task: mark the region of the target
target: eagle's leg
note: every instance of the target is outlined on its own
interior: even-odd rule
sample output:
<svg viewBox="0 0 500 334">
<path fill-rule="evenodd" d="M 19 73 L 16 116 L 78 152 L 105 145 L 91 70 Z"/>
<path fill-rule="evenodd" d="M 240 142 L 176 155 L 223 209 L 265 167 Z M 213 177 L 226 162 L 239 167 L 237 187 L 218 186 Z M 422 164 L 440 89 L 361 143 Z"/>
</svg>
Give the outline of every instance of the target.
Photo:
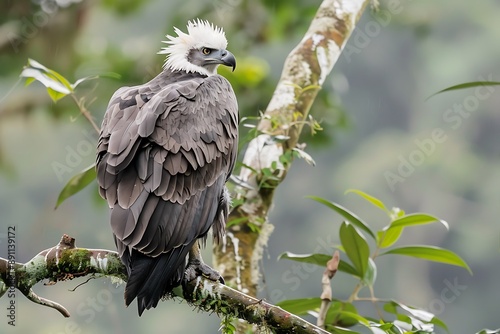
<svg viewBox="0 0 500 334">
<path fill-rule="evenodd" d="M 187 266 L 185 272 L 184 281 L 188 282 L 195 279 L 199 276 L 202 276 L 209 279 L 213 281 L 219 281 L 224 284 L 224 281 L 219 272 L 215 270 L 203 262 L 200 250 L 198 241 L 196 241 L 191 249 L 189 253 L 189 257 Z"/>
</svg>

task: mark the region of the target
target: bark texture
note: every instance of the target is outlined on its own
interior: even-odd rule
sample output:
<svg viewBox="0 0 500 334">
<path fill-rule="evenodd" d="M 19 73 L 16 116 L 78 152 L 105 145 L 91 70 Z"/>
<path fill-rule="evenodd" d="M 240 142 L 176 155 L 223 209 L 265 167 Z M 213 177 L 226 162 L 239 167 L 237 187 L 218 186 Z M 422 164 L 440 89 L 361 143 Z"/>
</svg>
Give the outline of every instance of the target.
<svg viewBox="0 0 500 334">
<path fill-rule="evenodd" d="M 67 235 L 63 235 L 58 245 L 42 251 L 26 263 L 14 263 L 0 257 L 0 298 L 10 289 L 16 289 L 20 291 L 30 300 L 41 305 L 53 308 L 66 317 L 70 316 L 69 311 L 59 303 L 46 299 L 35 294 L 32 289 L 35 284 L 46 280 L 51 284 L 89 275 L 97 275 L 111 277 L 122 283 L 127 280 L 126 269 L 120 260 L 117 252 L 107 250 L 75 248 L 75 239 Z M 276 333 L 329 333 L 316 326 L 278 307 L 242 293 L 225 285 L 198 276 L 197 280 L 189 282 L 177 297 L 183 298 L 189 303 L 204 311 L 215 312 L 220 316 L 230 316 L 245 320 L 262 328 L 268 329 Z"/>
<path fill-rule="evenodd" d="M 270 102 L 258 126 L 259 135 L 249 143 L 243 162 L 248 168 L 242 168 L 239 178 L 253 188 L 251 190 L 238 185 L 236 190 L 238 202 L 243 203 L 233 209 L 229 219 L 229 226 L 225 243 L 214 248 L 214 257 L 217 268 L 225 279 L 227 284 L 251 295 L 256 296 L 260 276 L 259 263 L 273 227 L 268 220 L 268 214 L 273 202 L 274 189 L 283 181 L 291 164 L 278 162 L 280 157 L 297 147 L 299 137 L 315 98 L 339 57 L 344 46 L 369 1 L 365 0 L 323 0 L 308 30 L 302 40 L 291 52 L 285 61 L 281 77 Z M 263 186 L 264 169 L 272 171 L 274 178 Z M 286 140 L 276 140 L 277 136 Z"/>
</svg>

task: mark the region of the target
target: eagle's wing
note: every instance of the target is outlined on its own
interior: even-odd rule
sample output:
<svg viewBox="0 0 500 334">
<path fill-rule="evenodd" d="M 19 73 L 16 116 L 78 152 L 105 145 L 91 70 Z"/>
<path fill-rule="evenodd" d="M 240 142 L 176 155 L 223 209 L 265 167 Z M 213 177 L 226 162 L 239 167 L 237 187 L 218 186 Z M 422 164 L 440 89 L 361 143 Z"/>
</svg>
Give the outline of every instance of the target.
<svg viewBox="0 0 500 334">
<path fill-rule="evenodd" d="M 206 236 L 210 227 L 214 224 L 214 235 L 219 236 L 224 232 L 225 219 L 220 215 L 227 215 L 227 204 L 223 195 L 225 182 L 231 173 L 237 154 L 238 119 L 237 102 L 229 82 L 223 77 L 217 75 L 206 78 L 196 77 L 170 84 L 164 87 L 146 85 L 119 89 L 112 98 L 104 118 L 98 146 L 97 177 L 101 195 L 106 199 L 111 209 L 111 226 L 120 255 L 128 267 L 129 275 L 126 291 L 127 304 L 137 296 L 145 298 L 149 292 L 160 296 L 143 302 L 145 308 L 153 307 L 166 291 L 179 284 L 182 277 L 187 253 L 197 239 Z M 162 280 L 160 288 L 155 287 L 154 279 Z M 146 281 L 156 291 L 147 291 Z"/>
</svg>

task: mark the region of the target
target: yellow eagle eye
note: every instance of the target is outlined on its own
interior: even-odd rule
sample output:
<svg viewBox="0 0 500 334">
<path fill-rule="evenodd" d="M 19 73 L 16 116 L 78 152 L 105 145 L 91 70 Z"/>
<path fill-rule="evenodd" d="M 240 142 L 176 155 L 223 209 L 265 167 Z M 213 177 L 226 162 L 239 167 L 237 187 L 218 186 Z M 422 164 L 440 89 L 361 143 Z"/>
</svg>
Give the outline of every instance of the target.
<svg viewBox="0 0 500 334">
<path fill-rule="evenodd" d="M 210 54 L 211 53 L 211 49 L 207 48 L 203 48 L 202 51 L 203 54 L 206 55 Z"/>
</svg>

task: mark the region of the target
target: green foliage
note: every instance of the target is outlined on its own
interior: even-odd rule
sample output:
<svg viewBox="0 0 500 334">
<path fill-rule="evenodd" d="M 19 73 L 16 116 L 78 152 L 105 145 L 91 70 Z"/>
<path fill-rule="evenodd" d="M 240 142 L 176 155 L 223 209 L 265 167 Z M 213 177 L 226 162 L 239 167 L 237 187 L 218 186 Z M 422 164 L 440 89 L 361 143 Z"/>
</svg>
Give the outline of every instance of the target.
<svg viewBox="0 0 500 334">
<path fill-rule="evenodd" d="M 339 233 L 341 244 L 335 247 L 344 252 L 349 261 L 339 261 L 338 271 L 350 274 L 358 278 L 358 283 L 347 300 L 333 300 L 326 311 L 325 328 L 332 333 L 355 333 L 348 328 L 362 326 L 369 328 L 374 333 L 434 333 L 435 325 L 447 330 L 446 325 L 433 314 L 422 309 L 392 300 L 385 300 L 375 297 L 374 286 L 377 276 L 377 267 L 375 261 L 377 257 L 390 254 L 410 256 L 430 261 L 448 264 L 464 268 L 472 273 L 467 263 L 452 251 L 438 247 L 426 245 L 391 247 L 398 241 L 405 229 L 437 222 L 443 224 L 448 230 L 448 223 L 432 215 L 424 213 L 405 214 L 403 210 L 396 208 L 389 210 L 385 204 L 380 200 L 359 190 L 350 189 L 345 193 L 355 193 L 377 208 L 385 212 L 389 218 L 389 224 L 374 233 L 367 223 L 352 212 L 338 204 L 318 197 L 311 196 L 310 198 L 328 207 L 347 220 L 340 224 Z M 278 305 L 291 312 L 298 314 L 319 314 L 322 303 L 320 298 L 306 298 L 283 301 Z M 300 262 L 305 262 L 325 267 L 331 256 L 327 254 L 295 254 L 287 252 L 280 255 L 279 259 L 287 259 Z M 379 319 L 370 318 L 359 314 L 354 304 L 368 301 L 372 301 L 379 315 Z M 370 298 L 359 298 L 358 293 L 366 286 L 370 293 Z M 365 234 L 371 236 L 374 241 L 369 243 L 365 238 Z M 381 249 L 389 249 L 381 253 Z M 380 308 L 382 304 L 384 313 Z"/>
<path fill-rule="evenodd" d="M 375 238 L 375 234 L 371 230 L 366 223 L 353 213 L 339 204 L 331 202 L 322 198 L 314 196 L 307 196 L 310 198 L 326 206 L 335 211 L 345 218 L 352 224 L 365 232 L 373 238 Z"/>
<path fill-rule="evenodd" d="M 76 104 L 81 114 L 85 116 L 97 132 L 99 132 L 98 128 L 91 117 L 82 100 L 78 99 L 75 94 L 75 89 L 84 82 L 102 77 L 119 78 L 119 75 L 115 73 L 108 73 L 98 76 L 92 76 L 81 78 L 72 83 L 62 75 L 55 71 L 46 67 L 33 59 L 28 59 L 28 64 L 24 66 L 23 70 L 20 75 L 21 78 L 26 78 L 26 85 L 29 85 L 35 81 L 39 82 L 45 86 L 48 94 L 55 103 L 66 96 L 71 96 Z M 72 177 L 61 191 L 58 197 L 55 208 L 56 208 L 66 199 L 77 193 L 91 183 L 96 178 L 95 163 L 78 174 Z"/>
<path fill-rule="evenodd" d="M 346 222 L 342 222 L 339 233 L 340 237 L 341 243 L 345 252 L 357 271 L 359 277 L 364 277 L 365 273 L 367 272 L 369 255 L 369 248 L 368 244 L 361 233 L 359 233 L 353 225 Z"/>
<path fill-rule="evenodd" d="M 221 322 L 219 330 L 221 332 L 224 334 L 232 334 L 236 333 L 236 327 L 233 323 L 235 320 L 235 318 L 231 316 L 223 315 L 221 318 Z"/>
<path fill-rule="evenodd" d="M 396 254 L 410 256 L 427 260 L 437 262 L 449 264 L 458 266 L 466 269 L 472 274 L 471 270 L 464 260 L 454 253 L 448 250 L 433 246 L 409 246 L 405 247 L 394 248 L 380 255 L 392 254 Z"/>
<path fill-rule="evenodd" d="M 327 263 L 331 258 L 331 255 L 321 254 L 295 254 L 290 252 L 286 252 L 279 255 L 278 259 L 287 259 L 299 262 L 309 263 L 319 265 L 317 266 L 325 267 Z M 348 263 L 344 261 L 340 260 L 338 267 L 338 270 L 351 275 L 355 276 L 360 277 L 358 272 L 353 266 Z"/>
<path fill-rule="evenodd" d="M 426 99 L 427 100 L 434 96 L 442 93 L 456 90 L 460 90 L 470 88 L 485 86 L 495 86 L 500 85 L 500 82 L 490 81 L 476 81 L 474 82 L 470 82 L 454 85 L 441 90 L 433 94 Z"/>
<path fill-rule="evenodd" d="M 96 177 L 96 173 L 95 164 L 91 165 L 84 170 L 71 178 L 64 187 L 61 191 L 58 197 L 55 208 L 57 208 L 63 201 L 80 191 L 92 182 Z"/>
<path fill-rule="evenodd" d="M 311 311 L 318 311 L 321 304 L 321 298 L 317 297 L 307 298 L 292 300 L 286 300 L 282 301 L 276 305 L 291 313 L 298 315 L 304 315 Z"/>
<path fill-rule="evenodd" d="M 500 332 L 500 328 L 495 330 L 484 329 L 479 332 L 475 333 L 478 334 L 499 334 Z"/>
<path fill-rule="evenodd" d="M 43 84 L 47 88 L 47 92 L 53 101 L 56 102 L 60 99 L 70 94 L 74 91 L 73 87 L 68 80 L 54 70 L 49 69 L 36 61 L 32 59 L 29 59 L 27 64 L 19 76 L 26 78 L 26 85 L 29 85 L 36 80 Z"/>
<path fill-rule="evenodd" d="M 28 59 L 28 64 L 24 66 L 23 70 L 19 76 L 26 79 L 25 83 L 26 87 L 35 81 L 37 81 L 44 85 L 47 89 L 48 94 L 55 103 L 62 98 L 69 95 L 74 95 L 76 88 L 82 83 L 87 81 L 96 79 L 101 77 L 120 78 L 118 74 L 110 72 L 99 76 L 90 76 L 78 79 L 72 85 L 64 76 L 53 70 L 46 67 L 33 59 Z"/>
</svg>

